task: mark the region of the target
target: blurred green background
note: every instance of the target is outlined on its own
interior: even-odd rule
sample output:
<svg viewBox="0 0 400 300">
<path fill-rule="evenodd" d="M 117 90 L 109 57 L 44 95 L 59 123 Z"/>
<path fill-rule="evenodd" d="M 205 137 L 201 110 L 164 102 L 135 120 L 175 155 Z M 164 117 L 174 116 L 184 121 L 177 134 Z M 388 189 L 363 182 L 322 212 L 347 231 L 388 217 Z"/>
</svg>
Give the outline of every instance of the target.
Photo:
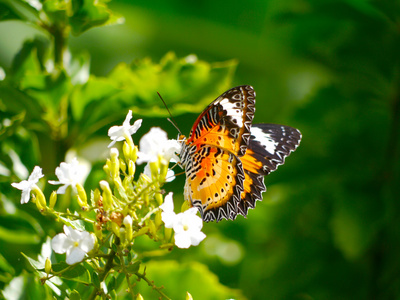
<svg viewBox="0 0 400 300">
<path fill-rule="evenodd" d="M 148 57 L 157 63 L 171 50 L 180 58 L 194 53 L 200 61 L 238 63 L 230 86 L 219 85 L 209 93 L 202 91 L 197 99 L 196 92 L 182 98 L 195 106 L 189 110 L 176 111 L 176 120 L 182 132 L 187 134 L 201 109 L 227 88 L 244 84 L 251 84 L 257 92 L 255 123 L 279 123 L 299 128 L 304 137 L 299 147 L 278 170 L 265 178 L 267 189 L 262 202 L 244 218 L 240 216 L 234 221 L 204 224 L 204 231 L 208 237 L 197 247 L 186 250 L 175 249 L 170 255 L 149 262 L 149 273 L 155 281 L 165 286 L 173 299 L 183 298 L 183 291 L 189 290 L 195 298 L 209 288 L 208 283 L 218 281 L 229 289 L 240 290 L 235 296 L 242 299 L 400 299 L 400 67 L 400 1 L 375 1 L 350 0 L 336 1 L 299 0 L 201 1 L 192 2 L 175 0 L 133 1 L 114 0 L 108 4 L 112 10 L 124 16 L 125 24 L 91 29 L 79 36 L 70 38 L 70 49 L 73 54 L 90 56 L 90 72 L 98 77 L 107 76 L 117 64 Z M 0 65 L 6 70 L 12 67 L 12 59 L 21 48 L 24 40 L 42 33 L 18 21 L 0 22 Z M 159 126 L 168 131 L 170 139 L 176 137 L 177 131 L 167 122 L 165 112 L 159 112 L 160 118 L 141 111 L 134 118 L 144 117 L 144 121 L 135 141 L 152 126 Z M 183 202 L 184 175 L 164 188 L 174 191 L 175 203 Z M 203 265 L 186 265 L 194 261 L 202 263 L 215 275 L 209 273 L 209 282 L 197 277 L 197 272 Z M 138 285 L 145 299 L 155 299 L 156 294 L 145 286 Z M 174 102 L 174 95 L 157 87 L 167 104 Z M 167 272 L 175 260 L 183 272 Z M 17 262 L 17 256 L 3 251 L 7 260 Z M 32 158 L 29 167 L 46 163 Z M 10 221 L 9 216 L 1 221 L 3 228 Z M 19 249 L 23 246 L 11 244 L 11 249 Z M 211 299 L 224 299 L 216 293 Z M 39 247 L 31 243 L 32 253 Z M 125 110 L 120 113 L 119 119 L 123 119 Z M 15 266 L 17 274 L 23 268 Z M 7 215 L 3 204 L 2 215 Z M 3 105 L 1 113 L 7 112 Z"/>
</svg>

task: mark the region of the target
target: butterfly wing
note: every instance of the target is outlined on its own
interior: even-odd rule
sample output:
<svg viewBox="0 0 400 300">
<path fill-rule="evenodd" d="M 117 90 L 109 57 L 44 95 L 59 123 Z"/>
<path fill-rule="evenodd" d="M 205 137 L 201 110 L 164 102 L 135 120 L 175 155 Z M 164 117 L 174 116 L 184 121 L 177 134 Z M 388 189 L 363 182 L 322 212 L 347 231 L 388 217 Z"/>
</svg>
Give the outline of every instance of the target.
<svg viewBox="0 0 400 300">
<path fill-rule="evenodd" d="M 189 138 L 185 141 L 181 155 L 181 163 L 185 168 L 186 175 L 185 192 L 185 200 L 189 200 L 200 212 L 204 221 L 220 220 L 224 218 L 229 219 L 235 219 L 238 211 L 238 206 L 243 189 L 244 172 L 239 157 L 245 155 L 250 137 L 250 131 L 255 109 L 255 90 L 250 86 L 239 86 L 229 90 L 221 95 L 208 106 L 196 120 L 190 133 Z"/>
<path fill-rule="evenodd" d="M 241 199 L 238 205 L 238 212 L 246 217 L 249 208 L 254 208 L 257 200 L 262 200 L 262 193 L 266 190 L 264 182 L 264 176 L 277 169 L 277 167 L 285 162 L 285 158 L 292 152 L 295 151 L 301 140 L 301 135 L 300 131 L 294 128 L 287 126 L 272 124 L 254 124 L 251 129 L 251 134 L 248 147 L 246 153 L 241 159 L 242 164 L 244 171 L 245 177 Z"/>
<path fill-rule="evenodd" d="M 214 220 L 219 221 L 223 219 L 235 219 L 238 212 L 238 206 L 243 189 L 244 172 L 239 158 L 235 155 L 221 148 L 208 145 L 201 145 L 200 149 L 194 152 L 192 158 L 186 166 L 186 180 L 184 194 L 186 200 L 190 200 L 193 206 L 198 208 L 204 221 L 208 222 Z M 191 147 L 196 148 L 196 146 Z"/>
<path fill-rule="evenodd" d="M 187 145 L 196 144 L 206 144 L 226 149 L 236 155 L 241 156 L 245 154 L 250 136 L 250 131 L 255 109 L 255 92 L 252 86 L 245 85 L 236 87 L 229 90 L 224 93 L 211 103 L 200 115 L 195 122 L 190 133 L 189 137 L 186 142 Z"/>
</svg>

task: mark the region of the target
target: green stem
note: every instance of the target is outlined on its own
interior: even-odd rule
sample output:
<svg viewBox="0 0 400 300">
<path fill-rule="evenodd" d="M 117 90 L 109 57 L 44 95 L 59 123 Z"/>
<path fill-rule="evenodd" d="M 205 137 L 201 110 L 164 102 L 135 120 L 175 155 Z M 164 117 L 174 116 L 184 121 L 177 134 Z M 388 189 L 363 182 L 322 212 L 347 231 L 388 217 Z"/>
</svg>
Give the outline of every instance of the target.
<svg viewBox="0 0 400 300">
<path fill-rule="evenodd" d="M 168 300 L 171 300 L 168 296 L 163 293 L 162 290 L 163 287 L 157 287 L 154 283 L 153 281 L 149 280 L 146 276 L 145 270 L 142 274 L 138 272 L 134 273 L 138 278 L 144 280 L 151 288 L 155 290 L 164 298 Z"/>
<path fill-rule="evenodd" d="M 99 274 L 99 278 L 100 282 L 104 281 L 106 277 L 114 265 L 113 262 L 116 255 L 116 252 L 113 250 L 112 249 L 110 253 L 108 256 L 107 262 L 102 273 Z M 94 289 L 88 298 L 90 300 L 95 299 L 100 290 L 98 288 L 94 288 Z"/>
</svg>

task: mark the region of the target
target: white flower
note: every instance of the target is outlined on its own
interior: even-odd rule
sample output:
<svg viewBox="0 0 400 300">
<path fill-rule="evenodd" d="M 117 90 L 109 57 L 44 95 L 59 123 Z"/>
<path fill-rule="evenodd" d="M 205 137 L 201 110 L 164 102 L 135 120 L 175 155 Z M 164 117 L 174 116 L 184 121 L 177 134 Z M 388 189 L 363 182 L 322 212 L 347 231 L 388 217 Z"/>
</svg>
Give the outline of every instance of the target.
<svg viewBox="0 0 400 300">
<path fill-rule="evenodd" d="M 34 170 L 33 170 L 28 179 L 29 180 L 24 180 L 19 183 L 12 183 L 11 185 L 15 188 L 22 190 L 21 200 L 21 204 L 28 203 L 30 199 L 30 193 L 32 189 L 38 188 L 36 184 L 39 180 L 39 179 L 43 177 L 42 170 L 39 166 L 35 166 Z"/>
<path fill-rule="evenodd" d="M 207 236 L 201 231 L 203 225 L 202 220 L 199 216 L 196 215 L 198 211 L 197 207 L 192 207 L 184 212 L 177 215 L 177 219 L 175 220 L 173 228 L 175 232 L 175 243 L 177 247 L 182 248 L 189 248 L 191 245 L 196 246 Z"/>
<path fill-rule="evenodd" d="M 174 212 L 173 193 L 171 192 L 165 196 L 164 202 L 160 207 L 163 211 L 161 214 L 162 221 L 165 223 L 165 227 L 168 228 L 173 228 L 174 223 L 176 218 L 176 214 Z"/>
<path fill-rule="evenodd" d="M 64 225 L 64 233 L 57 234 L 52 240 L 52 249 L 57 253 L 61 254 L 66 253 L 66 263 L 70 265 L 77 263 L 83 260 L 86 254 L 92 250 L 94 246 L 95 240 L 92 235 L 85 231 L 82 232 L 74 229 L 72 227 Z"/>
<path fill-rule="evenodd" d="M 64 194 L 68 186 L 71 186 L 75 192 L 77 192 L 76 187 L 76 183 L 82 183 L 82 173 L 84 173 L 84 167 L 79 165 L 79 161 L 74 157 L 70 163 L 62 162 L 59 167 L 56 168 L 55 172 L 57 177 L 60 181 L 54 181 L 50 180 L 49 183 L 54 185 L 63 184 L 63 186 L 59 187 L 56 194 Z"/>
<path fill-rule="evenodd" d="M 152 127 L 150 131 L 141 138 L 139 145 L 140 150 L 138 156 L 137 163 L 140 164 L 144 162 L 153 162 L 158 160 L 158 156 L 160 155 L 168 162 L 172 159 L 179 162 L 179 159 L 176 153 L 180 153 L 181 149 L 181 145 L 178 141 L 173 139 L 169 140 L 167 136 L 167 133 L 160 128 L 156 127 Z"/>
<path fill-rule="evenodd" d="M 174 206 L 171 192 L 165 198 L 164 203 L 160 207 L 163 211 L 161 214 L 162 221 L 165 223 L 165 228 L 173 228 L 175 235 L 175 243 L 177 247 L 182 248 L 189 248 L 191 245 L 196 246 L 207 236 L 201 231 L 203 224 L 201 218 L 197 216 L 198 208 L 193 207 L 186 211 L 182 213 L 176 214 L 174 212 Z"/>
<path fill-rule="evenodd" d="M 108 135 L 112 141 L 108 146 L 108 148 L 112 147 L 117 141 L 121 141 L 126 139 L 129 136 L 137 132 L 137 131 L 140 127 L 142 123 L 142 119 L 139 119 L 135 121 L 133 125 L 130 125 L 130 121 L 132 118 L 132 112 L 130 109 L 129 111 L 124 122 L 122 126 L 113 126 L 109 129 L 108 134 Z"/>
</svg>

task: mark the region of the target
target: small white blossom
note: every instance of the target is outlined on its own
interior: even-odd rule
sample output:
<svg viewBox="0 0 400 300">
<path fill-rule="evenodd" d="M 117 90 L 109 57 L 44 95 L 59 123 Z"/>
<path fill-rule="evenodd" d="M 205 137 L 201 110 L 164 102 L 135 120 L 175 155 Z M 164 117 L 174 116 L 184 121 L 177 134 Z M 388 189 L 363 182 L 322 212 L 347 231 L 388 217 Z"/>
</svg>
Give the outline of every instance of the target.
<svg viewBox="0 0 400 300">
<path fill-rule="evenodd" d="M 94 246 L 95 240 L 93 236 L 89 233 L 85 231 L 82 232 L 74 229 L 72 227 L 64 225 L 64 233 L 57 234 L 52 240 L 52 249 L 57 253 L 61 254 L 66 253 L 66 263 L 70 265 L 77 263 L 83 260 L 86 254 L 92 250 Z"/>
<path fill-rule="evenodd" d="M 12 183 L 11 185 L 15 188 L 22 190 L 21 200 L 21 204 L 28 203 L 30 199 L 30 193 L 32 189 L 37 188 L 38 188 L 36 184 L 39 180 L 39 179 L 43 177 L 42 170 L 39 166 L 35 166 L 34 170 L 33 170 L 28 179 L 29 180 L 24 180 L 18 183 Z"/>
<path fill-rule="evenodd" d="M 132 118 L 132 112 L 130 109 L 129 111 L 124 122 L 122 126 L 113 126 L 109 129 L 108 134 L 108 135 L 112 141 L 108 146 L 108 148 L 112 147 L 117 141 L 121 141 L 126 139 L 129 136 L 137 132 L 137 131 L 140 127 L 142 123 L 142 119 L 139 119 L 135 121 L 133 125 L 130 125 L 130 121 Z"/>
<path fill-rule="evenodd" d="M 162 221 L 165 223 L 165 227 L 168 228 L 173 228 L 173 225 L 176 218 L 176 214 L 174 212 L 173 193 L 171 192 L 165 196 L 164 202 L 160 207 L 163 211 L 161 214 Z"/>
<path fill-rule="evenodd" d="M 182 213 L 176 214 L 174 212 L 174 206 L 171 192 L 165 198 L 164 203 L 160 207 L 163 211 L 161 214 L 162 221 L 165 223 L 165 228 L 173 228 L 175 235 L 175 243 L 177 247 L 182 248 L 189 248 L 191 245 L 196 246 L 207 236 L 201 231 L 203 224 L 201 218 L 197 216 L 198 208 L 193 207 L 186 211 Z"/>
<path fill-rule="evenodd" d="M 141 138 L 139 145 L 140 150 L 138 156 L 137 163 L 140 164 L 144 162 L 153 162 L 158 160 L 158 156 L 161 155 L 168 163 L 172 158 L 175 162 L 180 160 L 176 154 L 181 152 L 181 145 L 178 141 L 173 139 L 169 140 L 167 136 L 167 133 L 160 128 L 156 127 L 152 127 L 150 131 Z"/>
<path fill-rule="evenodd" d="M 189 248 L 191 245 L 196 246 L 207 236 L 201 231 L 203 225 L 202 220 L 198 215 L 197 217 L 198 208 L 192 207 L 184 212 L 177 215 L 177 219 L 175 220 L 173 228 L 175 232 L 175 243 L 177 247 L 182 248 Z"/>
<path fill-rule="evenodd" d="M 49 183 L 55 185 L 61 184 L 64 186 L 59 187 L 56 194 L 65 194 L 66 189 L 71 186 L 75 192 L 77 192 L 76 187 L 76 183 L 82 183 L 82 172 L 84 172 L 84 167 L 79 165 L 79 161 L 74 157 L 70 163 L 62 162 L 59 167 L 56 168 L 55 172 L 57 177 L 60 181 L 54 181 L 50 180 Z"/>
</svg>

